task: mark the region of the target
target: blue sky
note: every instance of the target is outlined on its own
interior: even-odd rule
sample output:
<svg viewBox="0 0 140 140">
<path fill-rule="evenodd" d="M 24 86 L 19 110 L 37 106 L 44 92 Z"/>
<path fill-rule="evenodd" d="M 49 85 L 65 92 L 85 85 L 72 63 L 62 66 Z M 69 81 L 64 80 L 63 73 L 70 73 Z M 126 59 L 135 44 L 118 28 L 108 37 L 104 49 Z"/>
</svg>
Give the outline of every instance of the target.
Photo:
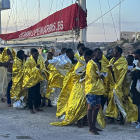
<svg viewBox="0 0 140 140">
<path fill-rule="evenodd" d="M 13 10 L 8 10 L 2 11 L 2 29 L 3 33 L 6 33 L 16 31 L 16 25 L 18 30 L 20 30 L 28 27 L 38 22 L 38 17 L 37 13 L 38 11 L 38 7 L 37 0 L 11 0 L 11 9 Z M 104 24 L 105 28 L 106 40 L 105 39 L 104 31 L 103 29 L 102 18 L 94 23 L 88 27 L 87 32 L 87 41 L 91 41 L 96 42 L 101 41 L 105 42 L 106 41 L 113 41 L 117 40 L 117 36 L 119 37 L 119 7 L 116 7 L 116 8 L 112 10 L 112 13 L 115 24 L 115 29 L 114 28 L 111 16 L 111 14 L 109 13 L 103 17 Z M 140 31 L 140 21 L 139 12 L 140 0 L 124 0 L 121 5 L 121 30 L 124 31 L 134 31 L 136 30 Z M 40 0 L 41 2 L 41 14 L 40 19 L 42 19 L 55 12 L 55 11 L 70 5 L 71 3 L 72 5 L 72 1 L 75 2 L 75 0 Z M 88 20 L 88 24 L 95 20 L 99 17 L 101 16 L 100 6 L 99 4 L 99 0 L 87 0 Z M 109 1 L 111 9 L 114 6 L 119 3 L 119 0 L 100 0 L 102 11 L 103 14 L 109 10 L 108 1 Z M 16 21 L 16 1 L 17 1 L 17 20 L 17 24 Z M 116 29 L 117 33 L 116 37 L 115 30 Z M 50 8 L 51 6 L 52 4 L 52 8 Z"/>
</svg>

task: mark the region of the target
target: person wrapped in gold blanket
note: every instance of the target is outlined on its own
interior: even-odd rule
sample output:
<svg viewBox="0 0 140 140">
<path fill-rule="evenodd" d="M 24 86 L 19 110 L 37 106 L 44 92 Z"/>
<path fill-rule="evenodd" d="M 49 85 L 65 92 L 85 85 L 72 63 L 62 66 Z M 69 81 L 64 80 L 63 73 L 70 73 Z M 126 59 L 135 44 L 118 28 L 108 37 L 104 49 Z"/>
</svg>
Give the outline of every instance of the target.
<svg viewBox="0 0 140 140">
<path fill-rule="evenodd" d="M 73 80 L 74 77 L 73 74 L 75 75 L 75 64 L 66 75 L 64 78 L 63 83 L 63 87 L 59 96 L 57 103 L 57 108 L 56 117 L 60 117 L 64 118 L 63 115 L 65 114 L 69 98 L 72 91 L 73 85 L 74 85 Z M 77 52 L 74 56 L 78 61 L 79 59 L 83 61 L 84 60 L 83 56 L 84 50 L 85 52 L 85 47 L 83 43 L 79 43 L 77 47 Z"/>
<path fill-rule="evenodd" d="M 87 100 L 88 106 L 88 110 L 87 114 L 89 126 L 89 132 L 95 135 L 99 135 L 100 134 L 96 131 L 103 131 L 95 127 L 96 119 L 100 125 L 104 128 L 106 124 L 105 121 L 103 114 L 103 112 L 101 106 L 101 95 L 104 95 L 105 93 L 105 89 L 104 85 L 103 80 L 107 75 L 108 73 L 108 69 L 105 68 L 103 64 L 102 57 L 103 59 L 103 54 L 101 50 L 102 49 L 97 48 L 93 50 L 95 51 L 94 52 L 93 59 L 89 61 L 86 67 L 85 85 L 85 93 Z"/>
<path fill-rule="evenodd" d="M 71 75 L 71 80 L 67 83 L 69 83 L 66 87 L 66 89 L 71 89 L 69 95 L 69 90 L 64 90 L 65 92 L 63 92 L 62 93 L 63 89 L 62 90 L 60 95 L 58 100 L 57 113 L 56 115 L 62 115 L 64 116 L 60 118 L 64 118 L 65 119 L 61 122 L 57 123 L 58 122 L 51 123 L 51 125 L 57 125 L 59 126 L 68 125 L 77 121 L 78 121 L 77 123 L 78 127 L 81 127 L 81 124 L 79 120 L 85 116 L 87 111 L 87 105 L 85 95 L 83 91 L 84 91 L 85 80 L 84 79 L 83 72 L 85 75 L 86 65 L 86 64 L 93 56 L 93 51 L 91 50 L 87 50 L 85 53 L 85 60 L 83 56 L 81 57 L 80 58 Z M 105 127 L 105 122 L 103 114 L 102 109 L 101 109 L 98 116 L 98 121 L 103 128 Z M 102 65 L 102 71 L 104 71 L 103 69 L 104 65 L 103 65 L 105 60 L 103 58 Z M 60 102 L 61 104 L 63 106 L 60 106 Z M 84 122 L 86 125 L 86 120 Z M 72 89 L 70 87 L 71 85 Z M 64 113 L 66 115 L 63 115 Z M 86 59 L 86 62 L 85 61 Z M 81 80 L 82 79 L 84 80 Z"/>
<path fill-rule="evenodd" d="M 53 105 L 55 106 L 57 105 L 57 101 L 62 87 L 63 87 L 63 82 L 64 78 L 71 69 L 73 66 L 73 64 L 77 61 L 75 60 L 74 59 L 74 53 L 72 49 L 67 49 L 66 53 L 53 59 L 54 60 L 50 60 L 46 61 L 46 68 L 49 74 L 48 85 L 47 89 L 46 98 L 50 98 L 50 101 L 51 99 Z M 48 89 L 50 90 L 48 93 Z M 53 91 L 54 88 L 54 93 Z M 58 90 L 60 91 L 57 91 Z"/>
<path fill-rule="evenodd" d="M 24 97 L 26 96 L 28 92 L 27 91 L 23 91 L 22 84 L 23 84 L 24 68 L 25 61 L 24 58 L 25 60 L 25 55 L 23 50 L 19 50 L 17 53 L 17 55 L 14 60 L 14 63 L 12 67 L 12 88 L 10 92 L 11 94 L 11 98 L 17 100 L 17 101 L 20 100 L 20 99 L 23 95 Z"/>
<path fill-rule="evenodd" d="M 109 103 L 106 112 L 106 116 L 111 117 L 112 117 L 111 121 L 108 123 L 114 123 L 114 119 L 112 118 L 117 118 L 120 112 L 121 119 L 120 123 L 121 125 L 124 124 L 125 121 L 130 122 L 136 122 L 138 117 L 138 111 L 136 105 L 132 104 L 130 97 L 128 97 L 129 92 L 125 92 L 129 90 L 123 90 L 126 88 L 124 83 L 125 79 L 128 69 L 128 64 L 124 56 L 122 56 L 122 50 L 118 45 L 114 50 L 114 57 L 110 60 L 110 64 L 109 68 L 111 72 L 113 80 L 110 80 L 114 82 L 111 82 L 110 85 L 110 91 L 108 96 L 109 100 Z"/>
<path fill-rule="evenodd" d="M 35 113 L 33 109 L 33 103 L 34 101 L 35 110 L 38 111 L 43 111 L 38 107 L 41 105 L 41 101 L 40 86 L 40 82 L 44 80 L 43 74 L 44 76 L 45 74 L 46 69 L 44 63 L 44 61 L 43 60 L 39 58 L 39 53 L 37 49 L 33 49 L 32 54 L 28 60 L 26 62 L 24 66 L 24 70 L 23 85 L 23 90 L 26 89 L 28 89 L 28 106 L 30 110 L 30 111 L 33 115 Z"/>
<path fill-rule="evenodd" d="M 69 91 L 66 91 L 64 96 L 64 94 L 60 96 L 58 102 L 59 104 L 61 100 L 61 104 L 64 106 L 62 107 L 58 104 L 59 105 L 57 109 L 57 113 L 59 112 L 58 108 L 61 109 L 61 112 L 58 113 L 62 113 L 63 112 L 64 116 L 64 120 L 61 122 L 55 122 L 50 124 L 52 125 L 61 126 L 68 125 L 72 123 L 74 123 L 79 120 L 85 116 L 86 116 L 87 109 L 87 105 L 85 95 L 83 91 L 84 91 L 84 83 L 85 83 L 84 79 L 80 81 L 80 80 L 82 76 L 85 72 L 86 68 L 86 63 L 84 57 L 84 56 L 80 57 L 80 58 L 73 71 L 71 71 L 71 79 L 68 83 L 69 86 L 71 81 L 72 90 L 71 88 L 70 92 L 71 91 L 69 96 Z M 85 55 L 87 61 L 92 58 L 93 52 L 94 51 L 90 50 L 87 49 L 86 55 Z M 78 123 L 78 127 L 81 127 L 80 124 L 81 123 Z M 65 97 L 65 102 L 62 102 L 62 99 L 63 101 Z M 63 107 L 63 110 L 62 109 Z"/>
</svg>

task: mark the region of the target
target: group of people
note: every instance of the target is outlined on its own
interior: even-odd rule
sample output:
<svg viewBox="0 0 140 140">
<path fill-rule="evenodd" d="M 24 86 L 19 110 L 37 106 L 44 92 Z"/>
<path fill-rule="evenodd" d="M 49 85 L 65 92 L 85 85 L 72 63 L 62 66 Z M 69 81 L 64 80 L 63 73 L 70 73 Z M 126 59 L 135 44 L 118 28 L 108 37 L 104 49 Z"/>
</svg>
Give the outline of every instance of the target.
<svg viewBox="0 0 140 140">
<path fill-rule="evenodd" d="M 63 126 L 68 125 L 76 122 L 78 127 L 82 127 L 83 124 L 89 126 L 89 132 L 95 135 L 99 135 L 99 131 L 103 130 L 96 127 L 96 120 L 103 129 L 106 125 L 105 115 L 109 119 L 108 124 L 115 123 L 115 119 L 119 119 L 121 125 L 128 123 L 135 123 L 137 124 L 136 128 L 140 128 L 140 93 L 139 89 L 140 83 L 139 79 L 140 65 L 140 51 L 139 49 L 134 52 L 134 55 L 128 55 L 126 59 L 123 55 L 123 51 L 121 47 L 117 46 L 112 50 L 109 50 L 106 56 L 105 56 L 100 48 L 96 48 L 93 50 L 86 48 L 83 43 L 79 43 L 77 47 L 77 51 L 74 55 L 74 51 L 71 49 L 63 48 L 60 56 L 54 57 L 52 52 L 48 52 L 47 59 L 46 61 L 35 48 L 31 49 L 31 55 L 27 61 L 25 54 L 23 50 L 18 50 L 17 55 L 12 48 L 8 47 L 0 50 L 0 67 L 5 69 L 0 73 L 0 77 L 5 81 L 4 76 L 8 82 L 7 81 L 7 88 L 6 86 L 6 82 L 3 83 L 3 89 L 6 87 L 7 90 L 6 93 L 8 106 L 11 106 L 11 98 L 17 101 L 24 97 L 24 102 L 26 102 L 27 106 L 30 110 L 31 114 L 35 114 L 36 111 L 43 111 L 40 107 L 45 105 L 47 102 L 49 107 L 57 106 L 56 117 L 60 118 L 64 121 L 60 122 L 53 122 L 49 124 L 53 125 L 58 126 Z M 103 111 L 105 107 L 105 104 L 108 104 L 104 115 Z M 6 71 L 6 77 L 4 73 L 4 72 Z M 1 99 L 3 100 L 3 96 Z"/>
</svg>

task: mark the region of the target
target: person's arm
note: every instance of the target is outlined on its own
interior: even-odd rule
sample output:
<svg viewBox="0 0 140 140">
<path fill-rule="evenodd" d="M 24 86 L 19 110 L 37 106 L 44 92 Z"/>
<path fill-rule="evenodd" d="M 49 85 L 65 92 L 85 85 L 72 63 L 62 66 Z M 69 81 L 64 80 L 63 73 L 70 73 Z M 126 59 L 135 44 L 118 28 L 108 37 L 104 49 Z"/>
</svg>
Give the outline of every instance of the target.
<svg viewBox="0 0 140 140">
<path fill-rule="evenodd" d="M 76 64 L 78 61 L 74 59 L 72 60 L 72 64 Z"/>
<path fill-rule="evenodd" d="M 49 63 L 46 59 L 45 64 L 46 69 L 47 68 L 49 64 Z"/>
<path fill-rule="evenodd" d="M 115 76 L 113 71 L 112 66 L 107 67 L 109 68 L 112 74 L 114 82 L 116 83 Z"/>
<path fill-rule="evenodd" d="M 5 67 L 6 66 L 5 63 L 1 63 L 0 61 L 0 67 Z"/>
<path fill-rule="evenodd" d="M 115 84 L 116 83 L 115 76 L 113 71 L 111 71 Z"/>
<path fill-rule="evenodd" d="M 2 63 L 0 61 L 0 67 L 6 67 L 13 62 L 9 61 L 6 61 L 8 62 Z"/>
</svg>

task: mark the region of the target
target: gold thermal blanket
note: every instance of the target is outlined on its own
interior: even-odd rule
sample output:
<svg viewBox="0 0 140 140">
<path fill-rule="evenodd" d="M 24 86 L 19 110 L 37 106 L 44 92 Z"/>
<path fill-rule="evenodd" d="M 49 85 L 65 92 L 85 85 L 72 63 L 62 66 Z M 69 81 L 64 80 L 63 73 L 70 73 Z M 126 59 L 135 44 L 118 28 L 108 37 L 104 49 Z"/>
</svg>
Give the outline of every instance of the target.
<svg viewBox="0 0 140 140">
<path fill-rule="evenodd" d="M 62 126 L 70 124 L 75 122 L 79 120 L 85 116 L 87 112 L 87 105 L 85 96 L 84 91 L 84 85 L 85 81 L 84 80 L 80 82 L 79 81 L 84 72 L 85 72 L 86 64 L 83 57 L 82 56 L 76 66 L 71 69 L 71 70 L 68 74 L 69 78 L 67 77 L 66 78 L 65 80 L 67 81 L 62 90 L 58 100 L 57 107 L 57 111 L 56 115 L 57 117 L 62 115 L 65 114 L 65 119 L 61 122 L 57 122 L 51 123 L 51 125 Z"/>
<path fill-rule="evenodd" d="M 47 68 L 48 76 L 48 83 L 46 95 L 47 98 L 50 98 L 51 92 L 52 94 L 55 90 L 55 88 L 62 88 L 63 86 L 63 82 L 64 78 L 73 66 L 72 62 L 71 61 L 67 56 L 68 55 L 64 54 L 59 56 L 51 60 L 48 60 L 49 64 Z M 58 95 L 60 94 L 59 92 Z"/>
<path fill-rule="evenodd" d="M 96 63 L 92 60 L 90 60 L 87 65 L 86 69 L 85 84 L 85 92 L 86 96 L 88 94 L 100 95 L 104 95 L 105 91 L 104 85 L 100 78 L 100 72 Z"/>
<path fill-rule="evenodd" d="M 8 48 L 11 52 L 13 57 L 13 60 L 16 56 L 16 54 L 14 50 L 10 47 L 6 47 L 2 53 L 1 60 L 0 62 L 6 62 L 10 59 L 7 53 L 7 50 Z"/>
<path fill-rule="evenodd" d="M 81 58 L 78 52 L 74 55 L 77 60 L 79 60 Z"/>
<path fill-rule="evenodd" d="M 122 56 L 114 63 L 115 58 L 112 58 L 110 61 L 110 65 L 112 65 L 115 79 L 115 82 L 111 82 L 114 80 L 111 80 L 110 85 L 110 91 L 108 96 L 109 100 L 109 103 L 106 112 L 106 116 L 113 117 L 113 118 L 117 118 L 119 113 L 118 110 L 121 112 L 124 118 L 128 122 L 136 122 L 138 118 L 138 111 L 136 105 L 132 104 L 132 102 L 130 98 L 128 96 L 127 90 L 123 90 L 128 87 L 124 85 L 124 83 L 128 68 L 128 65 L 126 60 L 124 56 Z M 111 75 L 110 78 L 112 77 L 113 78 Z"/>
<path fill-rule="evenodd" d="M 85 84 L 85 92 L 86 96 L 88 94 L 100 95 L 104 95 L 105 94 L 105 90 L 103 81 L 101 81 L 100 74 L 103 73 L 107 73 L 107 68 L 106 70 L 104 66 L 104 62 L 105 61 L 101 60 L 101 71 L 99 71 L 97 64 L 92 60 L 90 60 L 87 65 L 86 68 Z M 101 107 L 98 113 L 97 120 L 101 127 L 104 128 L 105 128 L 106 125 L 105 120 L 103 113 L 103 111 Z"/>
<path fill-rule="evenodd" d="M 36 85 L 38 83 L 44 80 L 44 78 L 42 74 L 44 71 L 45 73 L 45 68 L 44 61 L 38 57 L 37 64 L 33 57 L 32 54 L 30 57 L 26 62 L 24 66 L 24 73 L 23 82 L 23 86 L 22 84 L 23 89 L 27 89 L 32 87 Z M 40 68 L 39 69 L 35 66 L 40 65 Z"/>
<path fill-rule="evenodd" d="M 12 88 L 10 92 L 11 92 L 11 98 L 14 99 L 18 100 L 23 96 L 25 97 L 26 96 L 28 92 L 27 91 L 23 91 L 22 85 L 23 83 L 24 69 L 24 62 L 20 59 L 17 57 L 15 57 L 13 66 L 12 67 Z"/>
</svg>

